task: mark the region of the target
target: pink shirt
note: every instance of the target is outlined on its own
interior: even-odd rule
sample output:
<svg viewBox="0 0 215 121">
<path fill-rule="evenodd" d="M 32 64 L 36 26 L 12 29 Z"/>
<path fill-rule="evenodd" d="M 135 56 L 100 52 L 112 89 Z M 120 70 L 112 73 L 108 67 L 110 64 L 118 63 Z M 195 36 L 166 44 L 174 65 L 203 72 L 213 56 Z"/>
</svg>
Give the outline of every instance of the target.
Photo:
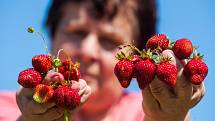
<svg viewBox="0 0 215 121">
<path fill-rule="evenodd" d="M 103 121 L 143 121 L 144 115 L 142 107 L 142 95 L 138 93 L 125 92 L 122 96 L 118 103 L 114 106 L 112 111 L 111 112 L 111 117 L 108 119 Z"/>
<path fill-rule="evenodd" d="M 110 113 L 110 117 L 106 117 L 103 121 L 142 121 L 144 116 L 144 114 L 142 108 L 142 97 L 140 94 L 136 93 L 124 93 L 117 104 L 113 107 Z M 0 121 L 16 121 L 21 114 L 21 113 L 16 103 L 15 92 L 0 92 Z"/>
<path fill-rule="evenodd" d="M 21 113 L 16 103 L 16 93 L 14 92 L 0 92 L 0 121 L 16 121 L 21 114 Z"/>
</svg>

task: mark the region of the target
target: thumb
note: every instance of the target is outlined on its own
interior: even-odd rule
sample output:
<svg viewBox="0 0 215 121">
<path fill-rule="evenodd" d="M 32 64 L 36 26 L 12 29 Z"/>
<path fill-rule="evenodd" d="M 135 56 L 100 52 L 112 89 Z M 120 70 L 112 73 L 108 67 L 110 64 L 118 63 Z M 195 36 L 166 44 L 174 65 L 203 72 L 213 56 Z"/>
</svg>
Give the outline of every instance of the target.
<svg viewBox="0 0 215 121">
<path fill-rule="evenodd" d="M 177 66 L 177 70 L 180 70 L 183 66 L 183 65 L 180 61 L 174 54 L 172 50 L 164 50 L 162 53 L 163 56 L 166 57 L 171 58 L 171 59 L 170 63 Z"/>
</svg>

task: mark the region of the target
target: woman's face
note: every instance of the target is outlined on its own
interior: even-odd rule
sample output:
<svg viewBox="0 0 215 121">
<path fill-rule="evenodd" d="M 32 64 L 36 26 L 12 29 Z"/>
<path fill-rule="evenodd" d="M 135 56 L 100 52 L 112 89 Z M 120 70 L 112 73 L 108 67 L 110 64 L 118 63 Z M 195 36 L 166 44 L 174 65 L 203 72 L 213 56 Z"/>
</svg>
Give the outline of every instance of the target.
<svg viewBox="0 0 215 121">
<path fill-rule="evenodd" d="M 65 6 L 64 13 L 53 40 L 52 46 L 53 52 L 56 56 L 57 51 L 62 48 L 71 56 L 73 61 L 79 61 L 81 65 L 80 68 L 81 73 L 81 77 L 85 80 L 92 89 L 93 92 L 88 105 L 94 104 L 98 105 L 109 105 L 108 102 L 121 94 L 121 87 L 114 74 L 113 70 L 116 63 L 115 55 L 117 51 L 117 46 L 124 44 L 128 44 L 132 38 L 132 31 L 131 27 L 125 18 L 120 18 L 120 15 L 115 17 L 112 21 L 102 20 L 97 20 L 92 17 L 88 16 L 85 4 L 83 3 L 74 3 L 72 4 L 68 4 Z M 107 97 L 110 99 L 105 98 L 103 97 Z"/>
</svg>

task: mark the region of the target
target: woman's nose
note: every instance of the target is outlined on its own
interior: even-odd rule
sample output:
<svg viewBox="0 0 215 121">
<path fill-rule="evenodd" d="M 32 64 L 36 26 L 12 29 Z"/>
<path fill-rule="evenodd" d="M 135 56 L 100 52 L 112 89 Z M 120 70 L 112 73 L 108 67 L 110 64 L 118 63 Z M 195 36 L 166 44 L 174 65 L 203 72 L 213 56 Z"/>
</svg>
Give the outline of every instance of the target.
<svg viewBox="0 0 215 121">
<path fill-rule="evenodd" d="M 92 61 L 96 61 L 94 60 L 98 59 L 99 50 L 98 37 L 97 35 L 93 33 L 89 33 L 86 38 L 82 41 L 80 48 L 80 54 L 82 61 L 87 62 Z"/>
</svg>

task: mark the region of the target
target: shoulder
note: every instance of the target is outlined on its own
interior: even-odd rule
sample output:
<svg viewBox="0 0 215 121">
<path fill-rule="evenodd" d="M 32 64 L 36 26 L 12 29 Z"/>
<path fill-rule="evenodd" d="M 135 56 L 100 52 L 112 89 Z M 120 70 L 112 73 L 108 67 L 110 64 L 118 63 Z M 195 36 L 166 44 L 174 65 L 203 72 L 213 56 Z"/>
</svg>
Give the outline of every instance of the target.
<svg viewBox="0 0 215 121">
<path fill-rule="evenodd" d="M 12 106 L 16 105 L 16 93 L 11 91 L 0 91 L 0 105 L 4 107 L 7 106 Z"/>
<path fill-rule="evenodd" d="M 19 109 L 16 103 L 16 92 L 14 91 L 15 92 L 11 91 L 0 91 L 0 117 L 1 121 L 9 121 L 16 120 L 20 115 L 21 114 Z"/>
</svg>

